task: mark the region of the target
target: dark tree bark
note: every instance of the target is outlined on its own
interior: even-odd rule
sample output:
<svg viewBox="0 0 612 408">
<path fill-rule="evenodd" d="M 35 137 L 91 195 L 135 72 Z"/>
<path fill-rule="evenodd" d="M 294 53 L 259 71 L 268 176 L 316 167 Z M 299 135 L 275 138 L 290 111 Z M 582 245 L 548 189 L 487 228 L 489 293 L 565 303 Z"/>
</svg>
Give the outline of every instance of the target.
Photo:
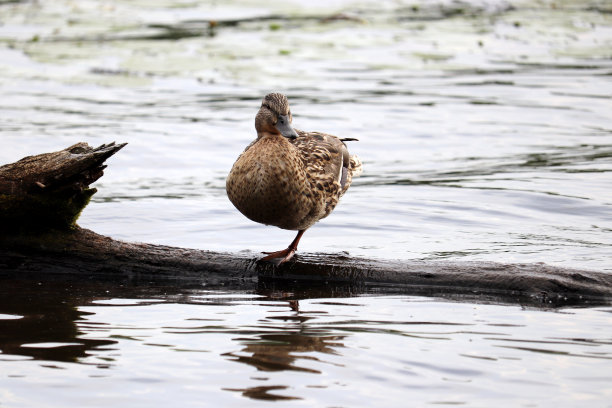
<svg viewBox="0 0 612 408">
<path fill-rule="evenodd" d="M 451 262 L 376 260 L 351 257 L 347 255 L 313 254 L 298 254 L 294 260 L 280 266 L 258 260 L 259 254 L 233 254 L 148 244 L 117 241 L 76 226 L 75 221 L 95 191 L 88 185 L 102 176 L 105 160 L 124 146 L 113 144 L 92 148 L 82 142 L 62 151 L 25 158 L 15 163 L 0 167 L 0 275 L 22 277 L 87 279 L 176 282 L 205 284 L 209 287 L 230 287 L 250 290 L 261 286 L 287 288 L 295 291 L 320 286 L 341 288 L 343 292 L 412 293 L 482 301 L 554 305 L 592 303 L 609 303 L 612 298 L 612 273 L 554 267 L 540 263 L 522 264 L 502 264 L 487 262 Z"/>
</svg>

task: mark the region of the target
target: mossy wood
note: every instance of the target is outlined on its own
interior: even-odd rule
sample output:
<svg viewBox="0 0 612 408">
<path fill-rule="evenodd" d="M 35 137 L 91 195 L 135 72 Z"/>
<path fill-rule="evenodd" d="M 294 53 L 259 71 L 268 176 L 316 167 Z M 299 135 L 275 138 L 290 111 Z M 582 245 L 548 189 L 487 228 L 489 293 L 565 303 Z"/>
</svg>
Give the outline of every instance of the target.
<svg viewBox="0 0 612 408">
<path fill-rule="evenodd" d="M 15 163 L 0 167 L 0 277 L 10 281 L 11 276 L 31 276 L 37 279 L 94 279 L 145 282 L 172 281 L 181 283 L 250 290 L 263 286 L 298 292 L 306 287 L 323 287 L 346 294 L 373 291 L 380 293 L 405 293 L 442 296 L 462 300 L 543 305 L 554 305 L 594 303 L 609 304 L 612 300 L 612 273 L 555 267 L 540 263 L 520 264 L 502 264 L 487 262 L 442 262 L 378 260 L 351 257 L 345 254 L 298 254 L 297 258 L 279 267 L 256 259 L 261 255 L 248 253 L 234 254 L 139 243 L 122 242 L 79 227 L 74 222 L 96 190 L 88 186 L 102 176 L 105 160 L 124 146 L 111 144 L 93 148 L 84 143 L 79 143 L 64 150 L 25 158 Z"/>
</svg>

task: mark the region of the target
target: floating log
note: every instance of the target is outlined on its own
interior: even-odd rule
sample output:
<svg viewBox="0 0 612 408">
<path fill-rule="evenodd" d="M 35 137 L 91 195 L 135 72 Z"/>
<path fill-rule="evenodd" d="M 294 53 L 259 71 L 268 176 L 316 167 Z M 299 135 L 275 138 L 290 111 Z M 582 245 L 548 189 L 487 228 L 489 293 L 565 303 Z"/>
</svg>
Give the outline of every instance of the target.
<svg viewBox="0 0 612 408">
<path fill-rule="evenodd" d="M 607 304 L 612 302 L 612 273 L 556 267 L 540 263 L 518 264 L 503 264 L 488 262 L 464 262 L 377 260 L 352 257 L 347 254 L 299 254 L 291 261 L 280 266 L 258 260 L 260 254 L 216 252 L 141 243 L 122 242 L 76 226 L 76 219 L 96 190 L 88 185 L 102 176 L 105 160 L 126 145 L 111 144 L 93 148 L 82 142 L 61 151 L 25 158 L 15 163 L 0 167 L 0 274 L 7 276 L 34 276 L 38 279 L 56 279 L 60 277 L 73 279 L 120 280 L 134 282 L 172 282 L 248 290 L 277 288 L 299 292 L 312 287 L 341 290 L 343 294 L 368 292 L 431 295 L 475 301 L 545 305 L 590 304 Z"/>
</svg>

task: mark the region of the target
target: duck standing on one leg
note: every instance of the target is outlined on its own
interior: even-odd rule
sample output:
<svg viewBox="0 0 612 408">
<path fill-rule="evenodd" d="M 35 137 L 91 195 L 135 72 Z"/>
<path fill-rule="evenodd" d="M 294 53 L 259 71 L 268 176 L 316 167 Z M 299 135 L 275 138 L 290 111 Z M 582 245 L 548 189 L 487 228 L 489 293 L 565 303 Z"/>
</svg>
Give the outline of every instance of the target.
<svg viewBox="0 0 612 408">
<path fill-rule="evenodd" d="M 340 139 L 334 136 L 317 132 L 304 132 L 291 127 L 292 117 L 287 98 L 279 93 L 270 93 L 263 99 L 261 107 L 255 118 L 257 137 L 238 158 L 232 168 L 226 181 L 226 189 L 229 198 L 236 208 L 248 218 L 259 223 L 276 226 L 283 229 L 298 230 L 298 234 L 288 248 L 267 254 L 262 260 L 280 259 L 280 264 L 291 259 L 305 230 L 331 213 L 350 185 L 353 177 L 357 177 L 361 172 L 361 163 L 357 156 L 350 156 L 344 141 L 357 139 Z"/>
</svg>

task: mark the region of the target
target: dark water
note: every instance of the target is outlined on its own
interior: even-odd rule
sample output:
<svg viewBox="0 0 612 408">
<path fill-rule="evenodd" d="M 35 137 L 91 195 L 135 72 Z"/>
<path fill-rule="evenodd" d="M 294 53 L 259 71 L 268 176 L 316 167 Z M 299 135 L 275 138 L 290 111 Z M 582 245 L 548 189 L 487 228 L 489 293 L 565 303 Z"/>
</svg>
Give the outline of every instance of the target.
<svg viewBox="0 0 612 408">
<path fill-rule="evenodd" d="M 130 144 L 109 161 L 105 176 L 95 185 L 99 190 L 79 221 L 81 226 L 120 239 L 226 251 L 261 251 L 285 248 L 294 233 L 251 223 L 234 209 L 224 193 L 224 180 L 235 158 L 254 137 L 254 116 L 265 93 L 278 90 L 289 95 L 296 128 L 360 138 L 349 147 L 363 159 L 365 170 L 331 216 L 306 232 L 299 251 L 339 253 L 373 258 L 529 262 L 612 271 L 612 10 L 608 1 L 471 1 L 179 2 L 57 1 L 0 3 L 0 164 L 32 154 L 58 150 L 81 141 L 96 145 L 116 141 Z M 545 310 L 451 302 L 427 298 L 319 293 L 220 293 L 191 288 L 122 287 L 117 285 L 3 280 L 1 317 L 0 406 L 169 405 L 180 399 L 185 406 L 263 404 L 269 399 L 285 399 L 284 405 L 343 406 L 455 404 L 474 406 L 606 406 L 610 400 L 610 308 Z"/>
</svg>

